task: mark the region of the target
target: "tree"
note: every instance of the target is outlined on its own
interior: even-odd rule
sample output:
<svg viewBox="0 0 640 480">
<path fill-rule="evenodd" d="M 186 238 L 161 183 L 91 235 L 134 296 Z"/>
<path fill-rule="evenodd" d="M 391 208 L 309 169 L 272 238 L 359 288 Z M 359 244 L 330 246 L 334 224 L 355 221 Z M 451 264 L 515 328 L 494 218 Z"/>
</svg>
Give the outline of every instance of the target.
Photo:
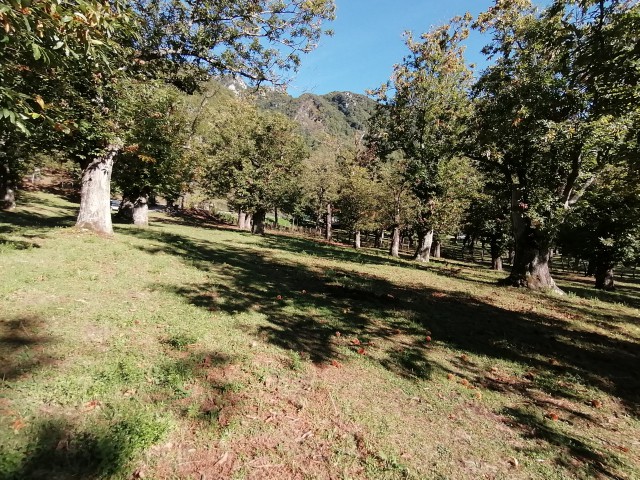
<svg viewBox="0 0 640 480">
<path fill-rule="evenodd" d="M 516 250 L 514 262 L 507 284 L 559 291 L 549 271 L 550 249 L 560 226 L 608 164 L 620 161 L 625 154 L 625 144 L 631 124 L 637 120 L 638 76 L 638 51 L 629 45 L 638 45 L 638 8 L 629 2 L 608 1 L 586 2 L 558 0 L 540 14 L 527 0 L 497 0 L 496 6 L 480 16 L 477 23 L 479 29 L 492 32 L 493 40 L 483 51 L 496 62 L 484 71 L 475 88 L 477 111 L 475 129 L 478 134 L 474 141 L 477 157 L 481 158 L 480 166 L 492 177 L 500 177 L 511 198 L 511 214 Z"/>
<path fill-rule="evenodd" d="M 559 234 L 559 244 L 562 248 L 563 255 L 572 254 L 580 258 L 587 259 L 595 277 L 595 285 L 597 289 L 611 290 L 615 287 L 613 274 L 615 266 L 626 261 L 633 261 L 640 253 L 640 179 L 638 170 L 625 166 L 609 166 L 595 182 L 591 190 L 585 194 L 585 201 L 578 206 L 569 221 L 563 225 Z"/>
<path fill-rule="evenodd" d="M 456 155 L 462 144 L 462 136 L 465 129 L 465 120 L 471 112 L 468 94 L 471 84 L 471 74 L 464 61 L 462 43 L 468 36 L 470 16 L 454 18 L 451 23 L 434 29 L 422 35 L 417 42 L 409 32 L 406 43 L 410 53 L 400 64 L 395 66 L 392 80 L 374 92 L 380 104 L 374 117 L 371 141 L 381 153 L 401 150 L 407 159 L 406 178 L 414 196 L 418 199 L 415 227 L 420 237 L 415 259 L 428 262 L 434 231 L 431 215 L 438 188 L 438 167 L 441 162 Z"/>
<path fill-rule="evenodd" d="M 224 0 L 204 3 L 199 1 L 167 2 L 160 0 L 133 0 L 131 4 L 140 17 L 140 33 L 133 45 L 132 73 L 139 69 L 145 73 L 166 78 L 187 92 L 196 91 L 198 82 L 212 75 L 228 73 L 242 76 L 257 84 L 264 82 L 280 83 L 287 72 L 298 67 L 301 54 L 312 50 L 323 32 L 322 21 L 333 19 L 334 9 L 333 0 L 295 0 L 283 1 L 261 0 Z M 95 157 L 83 174 L 83 191 L 78 224 L 106 232 L 111 232 L 109 216 L 105 216 L 104 206 L 108 204 L 108 188 L 90 189 L 104 181 L 108 186 L 114 159 L 122 148 L 122 139 L 116 138 L 108 142 L 103 152 Z"/>
<path fill-rule="evenodd" d="M 290 192 L 296 190 L 299 182 L 302 161 L 308 154 L 306 146 L 294 123 L 281 114 L 259 110 L 255 106 L 239 100 L 227 104 L 227 111 L 218 111 L 217 126 L 217 138 L 211 139 L 210 152 L 210 161 L 203 181 L 206 189 L 213 194 L 228 194 L 230 202 L 239 209 L 252 215 L 254 224 L 254 233 L 264 234 L 264 222 L 267 211 L 280 205 L 286 198 Z"/>
<path fill-rule="evenodd" d="M 340 139 L 329 134 L 323 133 L 311 139 L 311 155 L 303 162 L 304 173 L 301 178 L 308 213 L 314 217 L 318 232 L 323 224 L 325 240 L 331 240 L 332 236 L 333 212 L 334 206 L 338 198 L 342 178 L 339 165 L 352 155 L 350 148 L 343 143 Z"/>
<path fill-rule="evenodd" d="M 478 197 L 482 184 L 480 176 L 470 160 L 464 157 L 454 157 L 439 162 L 437 174 L 435 192 L 429 204 L 429 212 L 418 217 L 415 221 L 420 222 L 428 221 L 428 226 L 434 233 L 435 240 L 434 249 L 434 257 L 440 257 L 440 245 L 443 237 L 447 235 L 455 235 L 459 230 L 466 212 L 473 200 Z M 428 257 L 428 251 L 423 254 Z M 424 225 L 419 226 L 424 229 Z"/>
<path fill-rule="evenodd" d="M 189 134 L 186 112 L 182 104 L 183 99 L 175 88 L 152 82 L 134 82 L 127 82 L 120 87 L 121 106 L 119 123 L 122 127 L 123 148 L 118 157 L 120 167 L 114 171 L 114 184 L 121 192 L 126 203 L 131 205 L 133 224 L 141 226 L 148 224 L 148 207 L 149 197 L 160 195 L 174 202 L 193 178 L 191 158 L 186 148 Z"/>
<path fill-rule="evenodd" d="M 124 23 L 132 14 L 123 14 L 119 2 L 101 3 L 84 1 L 43 3 L 31 8 L 16 1 L 17 8 L 3 8 L 0 12 L 4 28 L 8 33 L 10 62 L 2 64 L 2 98 L 14 99 L 11 104 L 24 110 L 23 116 L 47 103 L 47 99 L 32 95 L 38 82 L 30 81 L 26 94 L 13 87 L 16 72 L 24 68 L 23 53 L 31 51 L 34 60 L 46 64 L 58 49 L 73 60 L 65 63 L 71 100 L 95 107 L 87 117 L 105 121 L 108 126 L 62 125 L 60 129 L 72 132 L 76 141 L 82 132 L 90 133 L 81 149 L 83 168 L 81 202 L 77 225 L 105 233 L 112 232 L 109 207 L 110 183 L 113 165 L 124 146 L 124 140 L 115 134 L 118 107 L 102 90 L 109 88 L 115 77 L 124 75 L 161 77 L 190 92 L 194 91 L 199 81 L 211 75 L 231 73 L 243 76 L 258 84 L 265 82 L 281 83 L 289 72 L 296 69 L 300 62 L 300 54 L 310 51 L 324 32 L 321 23 L 334 17 L 333 0 L 229 0 L 203 3 L 198 1 L 166 2 L 159 0 L 141 0 L 128 2 L 138 17 L 136 37 L 125 33 Z M 100 46 L 125 47 L 127 58 L 105 56 Z M 95 74 L 100 76 L 100 81 L 90 90 L 77 89 L 75 84 Z M 2 116 L 9 119 L 17 128 L 22 128 L 22 117 L 18 118 L 13 110 L 3 108 Z M 95 69 L 97 55 L 103 55 L 110 68 Z M 71 39 L 76 37 L 87 49 L 78 54 Z M 93 35 L 94 30 L 104 34 L 100 38 Z M 27 105 L 27 96 L 34 104 L 33 108 Z M 3 80 L 10 75 L 10 83 Z M 92 28 L 83 28 L 84 23 Z"/>
<path fill-rule="evenodd" d="M 199 71 L 211 75 L 229 74 L 243 77 L 256 84 L 267 82 L 281 84 L 285 82 L 287 73 L 300 65 L 300 55 L 312 51 L 322 35 L 331 32 L 322 28 L 323 21 L 334 19 L 335 7 L 333 0 L 219 0 L 213 1 L 187 0 L 176 2 L 167 2 L 163 0 L 131 0 L 133 7 L 140 16 L 141 35 L 135 45 L 138 63 L 144 62 L 146 68 L 168 76 L 181 87 L 188 90 L 195 90 L 197 86 L 193 73 Z"/>
<path fill-rule="evenodd" d="M 354 159 L 350 161 L 344 161 L 341 166 L 342 178 L 336 202 L 336 207 L 339 212 L 340 222 L 344 227 L 350 231 L 354 238 L 354 247 L 357 249 L 361 248 L 361 231 L 366 230 L 374 230 L 381 221 L 378 197 L 380 184 L 371 168 L 360 164 Z"/>
<path fill-rule="evenodd" d="M 0 50 L 0 142 L 4 155 L 0 169 L 0 196 L 3 200 L 1 206 L 10 208 L 15 205 L 14 191 L 24 167 L 24 158 L 34 151 L 58 146 L 77 124 L 74 120 L 74 109 L 69 108 L 68 87 L 73 76 L 91 80 L 102 71 L 108 71 L 123 51 L 118 41 L 131 35 L 131 15 L 123 1 L 117 0 L 107 3 L 89 0 L 42 2 L 27 0 L 15 0 L 0 5 L 0 42 L 3 46 Z"/>
<path fill-rule="evenodd" d="M 472 239 L 481 238 L 483 242 L 490 244 L 491 268 L 497 271 L 503 271 L 502 258 L 512 238 L 509 207 L 510 203 L 508 196 L 504 194 L 504 189 L 485 178 L 480 189 L 473 198 L 465 214 L 463 231 Z"/>
</svg>

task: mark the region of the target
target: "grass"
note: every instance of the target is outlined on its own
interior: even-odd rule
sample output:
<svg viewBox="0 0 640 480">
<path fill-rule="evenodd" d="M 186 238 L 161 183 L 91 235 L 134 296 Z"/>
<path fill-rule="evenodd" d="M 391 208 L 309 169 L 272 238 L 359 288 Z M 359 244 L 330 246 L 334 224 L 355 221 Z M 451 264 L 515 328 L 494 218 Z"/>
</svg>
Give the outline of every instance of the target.
<svg viewBox="0 0 640 480">
<path fill-rule="evenodd" d="M 562 298 L 494 286 L 500 275 L 476 264 L 442 260 L 427 266 L 390 258 L 372 250 L 356 251 L 298 237 L 271 235 L 264 238 L 207 224 L 205 229 L 155 212 L 148 230 L 118 224 L 113 239 L 71 229 L 76 206 L 54 195 L 34 193 L 15 211 L 0 216 L 0 479 L 263 478 L 499 479 L 640 478 L 640 347 L 639 288 L 625 281 L 614 295 L 595 295 L 579 277 L 561 276 L 558 281 L 571 294 Z"/>
</svg>

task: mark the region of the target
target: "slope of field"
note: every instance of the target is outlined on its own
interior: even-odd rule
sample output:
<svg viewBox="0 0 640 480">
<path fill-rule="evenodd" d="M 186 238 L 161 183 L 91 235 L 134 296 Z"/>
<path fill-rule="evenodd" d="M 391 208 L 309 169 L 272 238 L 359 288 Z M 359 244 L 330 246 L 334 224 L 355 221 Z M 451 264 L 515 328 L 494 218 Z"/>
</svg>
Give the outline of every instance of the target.
<svg viewBox="0 0 640 480">
<path fill-rule="evenodd" d="M 622 284 L 622 293 L 591 298 L 587 288 L 562 298 L 494 286 L 499 275 L 475 264 L 443 261 L 424 267 L 369 251 L 358 252 L 297 237 L 274 235 L 260 237 L 211 225 L 189 226 L 161 213 L 153 213 L 148 230 L 118 224 L 113 239 L 71 229 L 76 206 L 54 195 L 28 194 L 15 212 L 0 213 L 0 479 L 95 479 L 99 478 L 208 479 L 220 478 L 329 479 L 339 478 L 490 479 L 640 478 L 640 290 L 638 284 Z"/>
</svg>

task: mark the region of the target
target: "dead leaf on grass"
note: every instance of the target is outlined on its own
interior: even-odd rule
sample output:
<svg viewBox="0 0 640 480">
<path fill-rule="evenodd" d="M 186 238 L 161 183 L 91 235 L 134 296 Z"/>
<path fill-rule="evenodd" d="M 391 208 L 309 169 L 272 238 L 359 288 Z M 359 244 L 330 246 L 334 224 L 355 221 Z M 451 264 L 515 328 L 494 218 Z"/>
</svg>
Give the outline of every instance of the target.
<svg viewBox="0 0 640 480">
<path fill-rule="evenodd" d="M 314 435 L 312 431 L 307 431 L 302 435 L 295 440 L 299 443 L 301 443 L 308 438 Z"/>
<path fill-rule="evenodd" d="M 16 419 L 11 425 L 11 427 L 15 434 L 19 433 L 19 431 L 26 427 L 26 423 L 21 419 Z"/>
<path fill-rule="evenodd" d="M 84 404 L 84 411 L 90 411 L 100 407 L 100 402 L 96 400 L 92 400 Z"/>
<path fill-rule="evenodd" d="M 220 466 L 227 462 L 229 458 L 229 452 L 225 452 L 217 461 L 214 465 L 215 467 Z"/>
</svg>

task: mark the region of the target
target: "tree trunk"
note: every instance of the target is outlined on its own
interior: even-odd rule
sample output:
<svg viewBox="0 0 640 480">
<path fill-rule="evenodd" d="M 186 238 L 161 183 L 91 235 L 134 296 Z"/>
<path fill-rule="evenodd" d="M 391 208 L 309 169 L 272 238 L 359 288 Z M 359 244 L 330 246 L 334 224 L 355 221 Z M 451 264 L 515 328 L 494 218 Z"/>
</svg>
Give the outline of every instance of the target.
<svg viewBox="0 0 640 480">
<path fill-rule="evenodd" d="M 605 290 L 609 291 L 614 290 L 614 278 L 613 274 L 614 270 L 614 265 L 610 263 L 606 262 L 599 262 L 596 268 L 595 273 L 595 281 L 596 279 L 595 287 L 598 289 Z"/>
<path fill-rule="evenodd" d="M 326 213 L 325 236 L 325 240 L 331 241 L 332 239 L 332 224 L 333 220 L 332 213 L 332 204 L 327 202 Z"/>
<path fill-rule="evenodd" d="M 433 240 L 434 230 L 429 230 L 428 232 L 419 234 L 418 243 L 418 247 L 414 256 L 414 260 L 426 263 L 430 261 L 430 256 Z"/>
<path fill-rule="evenodd" d="M 253 216 L 250 212 L 245 214 L 244 223 L 242 229 L 247 231 L 251 231 L 252 229 L 252 222 Z"/>
<path fill-rule="evenodd" d="M 492 263 L 491 269 L 497 271 L 503 271 L 502 257 L 502 253 L 497 241 L 493 237 L 490 244 Z"/>
<path fill-rule="evenodd" d="M 278 209 L 276 206 L 274 209 L 274 229 L 278 229 L 279 225 L 279 220 Z"/>
<path fill-rule="evenodd" d="M 245 229 L 246 214 L 247 213 L 239 209 L 238 214 L 237 226 L 242 229 Z"/>
<path fill-rule="evenodd" d="M 596 269 L 597 264 L 596 260 L 592 258 L 593 259 L 589 259 L 587 267 L 585 271 L 585 276 L 591 277 L 595 275 L 596 275 L 596 273 L 597 267 Z"/>
<path fill-rule="evenodd" d="M 435 241 L 433 244 L 433 258 L 441 258 L 441 242 L 439 241 Z"/>
<path fill-rule="evenodd" d="M 0 210 L 12 210 L 16 208 L 15 191 L 12 184 L 10 176 L 11 171 L 7 162 L 0 168 Z"/>
<path fill-rule="evenodd" d="M 400 239 L 400 229 L 397 225 L 393 227 L 392 234 L 391 243 L 390 247 L 389 254 L 394 257 L 399 257 Z"/>
<path fill-rule="evenodd" d="M 380 248 L 382 247 L 382 243 L 383 231 L 379 230 L 376 230 L 374 236 L 374 247 L 376 248 Z"/>
<path fill-rule="evenodd" d="M 497 257 L 492 256 L 492 264 L 491 269 L 497 271 L 503 271 L 503 265 L 502 258 L 500 255 L 496 256 Z"/>
<path fill-rule="evenodd" d="M 147 195 L 140 195 L 133 204 L 133 224 L 137 226 L 148 226 L 148 199 Z"/>
<path fill-rule="evenodd" d="M 76 224 L 77 228 L 89 229 L 99 233 L 113 234 L 110 205 L 110 185 L 112 170 L 115 158 L 122 147 L 122 142 L 115 142 L 108 146 L 104 154 L 91 162 L 82 173 L 82 180 L 80 206 Z"/>
<path fill-rule="evenodd" d="M 354 241 L 354 246 L 356 249 L 360 249 L 361 247 L 361 231 L 356 229 Z"/>
<path fill-rule="evenodd" d="M 501 283 L 518 287 L 526 287 L 531 289 L 550 290 L 560 294 L 565 293 L 557 287 L 551 275 L 549 257 L 549 245 L 543 233 L 538 229 L 532 226 L 530 220 L 523 215 L 523 207 L 524 203 L 521 198 L 521 193 L 515 185 L 512 191 L 512 219 L 515 242 L 515 256 L 510 276 Z"/>
<path fill-rule="evenodd" d="M 264 223 L 266 215 L 266 209 L 257 209 L 253 216 L 253 226 L 252 233 L 258 235 L 265 235 L 265 228 Z"/>
</svg>

